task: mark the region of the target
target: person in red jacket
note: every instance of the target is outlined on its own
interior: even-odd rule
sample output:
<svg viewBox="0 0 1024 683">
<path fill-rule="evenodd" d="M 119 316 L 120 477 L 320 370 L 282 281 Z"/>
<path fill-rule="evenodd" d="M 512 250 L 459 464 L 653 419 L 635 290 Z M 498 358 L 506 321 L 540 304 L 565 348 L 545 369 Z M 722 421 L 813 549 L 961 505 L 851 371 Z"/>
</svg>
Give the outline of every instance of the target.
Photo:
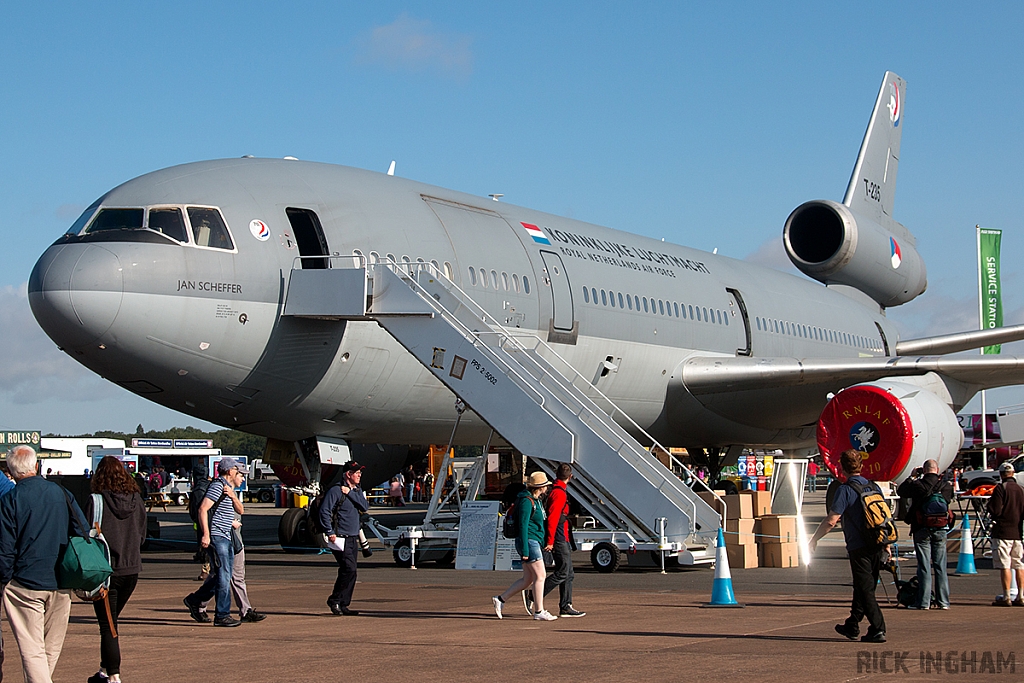
<svg viewBox="0 0 1024 683">
<path fill-rule="evenodd" d="M 583 617 L 587 613 L 574 609 L 572 602 L 572 589 L 574 576 L 571 555 L 574 545 L 570 526 L 567 519 L 569 512 L 567 485 L 572 477 L 572 467 L 567 463 L 561 463 L 556 471 L 556 480 L 545 501 L 546 521 L 544 550 L 552 553 L 554 560 L 554 568 L 545 580 L 544 593 L 545 598 L 557 585 L 560 593 L 559 608 L 559 617 Z M 524 591 L 524 597 L 528 611 L 532 611 L 532 591 Z"/>
</svg>

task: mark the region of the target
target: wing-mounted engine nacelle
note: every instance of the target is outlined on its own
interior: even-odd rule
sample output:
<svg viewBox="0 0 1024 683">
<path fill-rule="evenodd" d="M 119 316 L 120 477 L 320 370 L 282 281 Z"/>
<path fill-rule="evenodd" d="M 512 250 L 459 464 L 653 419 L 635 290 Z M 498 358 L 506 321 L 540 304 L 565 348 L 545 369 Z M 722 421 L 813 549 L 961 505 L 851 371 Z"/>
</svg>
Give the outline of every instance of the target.
<svg viewBox="0 0 1024 683">
<path fill-rule="evenodd" d="M 868 218 L 856 214 L 843 204 L 826 200 L 814 200 L 797 207 L 785 222 L 784 245 L 790 259 L 801 272 L 825 284 L 845 284 L 862 291 L 883 306 L 893 306 L 909 302 L 925 291 L 927 284 L 926 268 L 922 259 L 916 250 L 913 236 L 901 225 L 894 223 L 896 234 Z"/>
<path fill-rule="evenodd" d="M 832 397 L 822 413 L 817 426 L 817 439 L 819 450 L 832 473 L 839 477 L 841 453 L 851 448 L 861 452 L 863 461 L 862 475 L 871 480 L 902 482 L 928 459 L 937 460 L 940 473 L 950 466 L 963 443 L 964 435 L 952 409 L 935 394 L 921 387 L 897 381 L 882 380 L 851 386 Z"/>
</svg>

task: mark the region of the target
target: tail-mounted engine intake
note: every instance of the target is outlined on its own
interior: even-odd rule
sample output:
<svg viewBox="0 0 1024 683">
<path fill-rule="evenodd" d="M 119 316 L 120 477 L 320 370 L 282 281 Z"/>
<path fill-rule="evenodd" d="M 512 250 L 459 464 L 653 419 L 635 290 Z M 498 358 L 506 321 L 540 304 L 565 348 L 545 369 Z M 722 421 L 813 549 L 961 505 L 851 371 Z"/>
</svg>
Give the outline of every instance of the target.
<svg viewBox="0 0 1024 683">
<path fill-rule="evenodd" d="M 916 249 L 913 236 L 901 225 L 894 222 L 892 231 L 867 218 L 854 213 L 846 205 L 826 200 L 814 200 L 797 207 L 785 222 L 784 245 L 790 259 L 801 272 L 825 284 L 845 284 L 862 291 L 883 306 L 893 306 L 909 302 L 925 291 L 927 285 L 926 268 Z"/>
<path fill-rule="evenodd" d="M 934 394 L 920 387 L 896 381 L 882 380 L 848 387 L 832 398 L 822 413 L 817 426 L 817 439 L 819 450 L 829 468 L 836 476 L 840 476 L 840 455 L 850 448 L 861 452 L 863 461 L 862 476 L 872 480 L 901 482 L 928 459 L 937 460 L 940 473 L 944 471 L 952 462 L 963 443 L 964 435 L 952 409 Z"/>
</svg>

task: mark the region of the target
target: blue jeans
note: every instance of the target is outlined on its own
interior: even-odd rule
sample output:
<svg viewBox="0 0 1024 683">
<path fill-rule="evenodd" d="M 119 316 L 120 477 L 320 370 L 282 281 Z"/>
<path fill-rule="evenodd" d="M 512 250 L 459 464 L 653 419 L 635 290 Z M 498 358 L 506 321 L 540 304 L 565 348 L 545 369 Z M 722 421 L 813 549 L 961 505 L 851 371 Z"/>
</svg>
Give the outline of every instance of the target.
<svg viewBox="0 0 1024 683">
<path fill-rule="evenodd" d="M 190 596 L 189 602 L 195 605 L 199 605 L 215 597 L 216 602 L 216 619 L 224 619 L 230 617 L 231 605 L 231 596 L 230 592 L 234 557 L 232 540 L 228 538 L 217 536 L 212 536 L 208 551 L 216 554 L 217 564 L 220 565 L 216 569 L 212 568 L 209 576 L 201 587 Z"/>
<path fill-rule="evenodd" d="M 946 548 L 947 534 L 946 529 L 922 528 L 914 532 L 913 536 L 917 561 L 917 576 L 919 584 L 917 602 L 917 608 L 926 609 L 930 607 L 932 588 L 932 570 L 935 574 L 935 603 L 942 608 L 950 605 L 947 569 L 947 552 Z"/>
</svg>

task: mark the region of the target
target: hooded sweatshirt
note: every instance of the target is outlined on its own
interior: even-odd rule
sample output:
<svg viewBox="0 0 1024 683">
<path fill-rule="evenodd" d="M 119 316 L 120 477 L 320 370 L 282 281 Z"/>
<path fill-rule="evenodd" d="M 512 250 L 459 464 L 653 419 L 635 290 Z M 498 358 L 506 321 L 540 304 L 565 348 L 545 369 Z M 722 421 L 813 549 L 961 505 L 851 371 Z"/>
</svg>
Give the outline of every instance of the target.
<svg viewBox="0 0 1024 683">
<path fill-rule="evenodd" d="M 103 491 L 103 516 L 101 522 L 101 529 L 110 549 L 113 576 L 123 576 L 141 573 L 141 546 L 146 536 L 147 516 L 145 506 L 139 493 L 119 493 Z M 93 518 L 93 500 L 90 495 L 86 512 L 90 525 Z"/>
</svg>

